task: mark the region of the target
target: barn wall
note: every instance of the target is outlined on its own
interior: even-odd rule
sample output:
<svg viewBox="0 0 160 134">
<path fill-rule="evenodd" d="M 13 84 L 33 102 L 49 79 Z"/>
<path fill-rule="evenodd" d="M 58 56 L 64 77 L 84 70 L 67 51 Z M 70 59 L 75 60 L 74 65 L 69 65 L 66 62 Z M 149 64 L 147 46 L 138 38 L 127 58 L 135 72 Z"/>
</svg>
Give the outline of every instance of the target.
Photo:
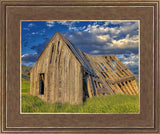
<svg viewBox="0 0 160 134">
<path fill-rule="evenodd" d="M 51 48 L 53 43 L 57 41 L 55 37 L 54 41 L 49 42 L 49 43 L 45 49 L 42 53 L 33 67 L 30 73 L 30 94 L 33 95 L 40 97 L 42 100 L 47 101 L 48 87 L 48 69 L 49 63 L 50 57 L 49 59 Z M 45 75 L 45 79 L 44 84 L 45 86 L 44 89 L 45 87 L 44 91 L 44 95 L 39 95 L 39 75 L 40 73 L 44 73 Z"/>
<path fill-rule="evenodd" d="M 70 50 L 60 38 L 60 41 L 55 44 L 54 48 L 54 52 L 51 59 L 52 59 L 50 64 L 49 65 L 48 73 L 49 75 L 49 81 L 48 79 L 49 85 L 49 89 L 50 91 L 48 93 L 48 101 L 54 103 L 62 103 L 79 104 L 83 102 L 82 97 L 83 99 L 82 93 L 83 95 L 83 89 L 81 67 L 80 63 L 77 60 L 73 54 Z"/>
<path fill-rule="evenodd" d="M 35 65 L 32 69 L 30 75 L 30 94 L 38 96 L 43 100 L 48 102 L 55 103 L 64 103 L 77 104 L 81 104 L 83 101 L 83 88 L 82 79 L 81 66 L 80 64 L 73 54 L 63 41 L 57 34 L 53 41 L 50 42 L 45 49 L 37 61 Z M 44 83 L 45 87 L 44 91 L 44 95 L 39 95 L 39 73 L 44 73 L 45 75 L 45 79 Z"/>
</svg>

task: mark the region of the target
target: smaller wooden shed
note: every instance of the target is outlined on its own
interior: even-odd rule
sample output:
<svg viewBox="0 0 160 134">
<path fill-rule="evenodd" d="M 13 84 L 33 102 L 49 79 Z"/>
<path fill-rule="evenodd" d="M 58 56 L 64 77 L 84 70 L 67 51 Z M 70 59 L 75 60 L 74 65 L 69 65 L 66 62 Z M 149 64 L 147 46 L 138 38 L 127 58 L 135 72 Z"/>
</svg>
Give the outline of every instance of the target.
<svg viewBox="0 0 160 134">
<path fill-rule="evenodd" d="M 52 38 L 44 50 L 41 54 L 33 67 L 30 72 L 30 94 L 35 95 L 39 97 L 46 102 L 57 103 L 81 104 L 86 97 L 90 97 L 102 95 L 117 94 L 130 94 L 134 95 L 140 93 L 136 82 L 135 81 L 135 77 L 133 73 L 122 63 L 118 59 L 115 55 L 91 55 L 84 53 L 74 45 L 64 36 L 57 32 Z"/>
</svg>

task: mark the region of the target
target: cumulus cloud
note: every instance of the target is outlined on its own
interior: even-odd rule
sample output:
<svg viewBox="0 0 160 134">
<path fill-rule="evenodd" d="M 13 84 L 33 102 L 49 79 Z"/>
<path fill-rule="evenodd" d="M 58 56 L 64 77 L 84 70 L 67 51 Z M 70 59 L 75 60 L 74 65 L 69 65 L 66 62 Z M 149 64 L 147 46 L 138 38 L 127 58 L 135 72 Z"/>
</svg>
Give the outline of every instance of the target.
<svg viewBox="0 0 160 134">
<path fill-rule="evenodd" d="M 89 53 L 93 54 L 96 54 L 100 52 L 99 50 L 94 50 Z"/>
<path fill-rule="evenodd" d="M 28 28 L 23 28 L 23 30 L 30 31 L 30 29 Z"/>
<path fill-rule="evenodd" d="M 106 22 L 102 25 L 97 24 L 99 23 L 94 23 L 93 25 L 89 24 L 91 25 L 87 25 L 89 26 L 84 30 L 90 33 L 102 34 L 105 33 L 111 34 L 113 37 L 113 35 L 128 34 L 133 35 L 138 33 L 138 21 L 131 22 L 129 21 L 130 22 L 126 21 L 108 21 Z M 113 27 L 114 26 L 110 27 L 109 28 L 109 24 L 116 25 Z"/>
<path fill-rule="evenodd" d="M 34 49 L 32 50 L 36 51 L 36 53 L 30 54 L 25 54 L 21 56 L 22 64 L 29 63 L 33 64 L 31 63 L 35 62 L 36 62 L 36 61 L 44 49 L 48 43 L 50 39 L 51 38 L 47 38 L 44 42 L 39 44 L 40 45 L 32 46 L 31 49 Z"/>
<path fill-rule="evenodd" d="M 135 23 L 129 22 L 124 23 L 121 27 L 120 25 L 120 31 L 123 33 L 128 33 L 133 31 L 134 30 L 138 30 L 138 22 L 133 22 Z"/>
<path fill-rule="evenodd" d="M 25 54 L 21 56 L 22 64 L 28 63 L 31 62 L 36 62 L 37 59 L 39 55 L 37 54 L 39 53 L 34 53 L 32 54 Z"/>
<path fill-rule="evenodd" d="M 97 50 L 100 52 L 96 54 L 117 54 L 124 53 L 126 48 L 134 53 L 138 53 L 139 37 L 138 33 L 134 35 L 130 34 L 125 35 L 123 38 L 115 38 L 121 35 L 118 35 L 120 30 L 119 31 L 118 27 L 112 28 L 105 28 L 101 26 L 101 28 L 99 28 L 99 26 L 94 24 L 93 26 L 89 25 L 87 29 L 81 32 L 69 32 L 65 33 L 65 36 L 78 47 L 87 53 L 88 53 L 92 54 L 93 52 L 91 51 Z M 115 33 L 114 31 L 113 29 L 115 29 Z M 118 32 L 116 30 L 117 28 Z M 92 49 L 92 50 L 90 49 L 91 47 Z"/>
<path fill-rule="evenodd" d="M 62 25 L 71 26 L 77 22 L 75 21 L 58 21 L 56 22 Z"/>
<path fill-rule="evenodd" d="M 116 55 L 119 59 L 121 61 L 135 74 L 138 74 L 139 64 L 139 55 L 137 54 L 135 54 L 130 51 L 125 50 L 127 51 L 123 54 Z"/>
<path fill-rule="evenodd" d="M 92 25 L 88 25 L 88 27 L 84 30 L 90 33 L 95 33 L 96 34 L 101 33 L 105 33 L 109 31 L 109 27 L 103 26 L 105 25 L 101 26 L 95 23 Z"/>
<path fill-rule="evenodd" d="M 77 31 L 77 29 L 78 28 L 74 27 L 74 24 L 77 22 L 73 21 L 59 21 L 56 23 L 67 26 L 69 30 L 73 30 Z"/>
<path fill-rule="evenodd" d="M 96 37 L 102 41 L 108 41 L 110 38 L 111 40 L 110 35 L 99 35 Z"/>
<path fill-rule="evenodd" d="M 33 27 L 35 25 L 33 23 L 29 23 L 28 26 L 29 27 Z"/>
<path fill-rule="evenodd" d="M 55 22 L 53 21 L 47 21 L 46 24 L 48 27 L 53 27 L 55 24 Z"/>
<path fill-rule="evenodd" d="M 129 21 L 124 22 L 116 21 L 113 21 L 109 22 L 105 22 L 102 26 L 97 23 L 92 24 L 88 25 L 83 31 L 79 32 L 69 32 L 65 33 L 65 36 L 74 44 L 84 52 L 91 54 L 99 55 L 112 54 L 118 55 L 121 61 L 134 73 L 138 73 L 138 65 L 139 67 L 138 58 L 139 60 L 138 51 L 139 43 L 138 26 L 138 21 L 128 22 Z M 113 27 L 108 25 L 114 25 Z"/>
<path fill-rule="evenodd" d="M 67 33 L 64 29 L 63 35 L 67 37 L 70 41 L 83 51 L 89 54 L 101 55 L 110 54 L 114 54 L 118 56 L 122 62 L 134 72 L 136 73 L 138 69 L 138 54 L 139 38 L 139 34 L 138 21 L 116 21 L 94 22 L 89 23 L 89 25 L 85 25 L 88 23 L 78 25 L 79 22 L 73 21 L 47 21 L 45 26 L 51 28 L 58 25 L 58 26 L 62 26 L 63 25 L 66 29 L 67 27 Z M 36 55 L 39 56 L 42 51 L 45 47 L 49 41 L 46 28 L 42 28 L 39 32 L 40 33 L 36 32 L 26 33 L 27 40 L 30 36 L 38 34 L 42 36 L 45 41 L 42 43 L 36 46 L 32 46 L 31 49 L 32 49 L 37 53 L 33 54 L 23 55 L 25 58 L 22 57 L 22 61 L 25 62 L 27 58 L 25 57 L 35 57 L 32 59 L 36 60 Z M 35 24 L 29 23 L 28 28 L 33 26 Z M 23 29 L 26 30 L 27 32 L 27 29 Z"/>
<path fill-rule="evenodd" d="M 71 31 L 76 31 L 77 32 L 85 29 L 87 27 L 85 26 L 80 27 L 78 26 L 79 27 L 75 26 L 75 24 L 80 22 L 75 21 L 57 21 L 57 23 L 63 25 L 67 26 L 70 31 L 73 30 Z"/>
<path fill-rule="evenodd" d="M 38 34 L 38 32 L 32 32 L 32 35 Z"/>
<path fill-rule="evenodd" d="M 131 37 L 130 36 L 128 33 L 125 38 L 117 40 L 112 40 L 113 45 L 114 47 L 123 48 L 132 48 L 130 47 L 134 48 L 138 48 L 139 40 L 139 36 L 137 35 L 135 35 Z"/>
</svg>

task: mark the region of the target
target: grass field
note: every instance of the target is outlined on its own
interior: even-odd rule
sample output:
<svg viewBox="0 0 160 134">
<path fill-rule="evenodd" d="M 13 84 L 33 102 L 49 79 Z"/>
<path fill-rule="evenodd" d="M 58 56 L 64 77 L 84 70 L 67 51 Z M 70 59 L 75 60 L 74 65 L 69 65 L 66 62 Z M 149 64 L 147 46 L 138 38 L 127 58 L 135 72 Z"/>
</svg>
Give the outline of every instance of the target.
<svg viewBox="0 0 160 134">
<path fill-rule="evenodd" d="M 91 98 L 87 98 L 85 102 L 83 104 L 79 105 L 61 104 L 53 104 L 47 103 L 43 101 L 39 98 L 38 97 L 29 95 L 29 82 L 27 81 L 23 81 L 22 84 L 22 94 L 21 98 L 22 102 L 22 112 L 33 113 L 52 113 L 56 112 L 61 113 L 138 113 L 139 111 L 139 95 L 131 96 L 133 95 L 112 95 L 95 97 Z"/>
<path fill-rule="evenodd" d="M 29 94 L 30 84 L 30 82 L 28 81 L 22 81 L 21 87 L 23 88 L 21 88 L 22 92 L 21 90 L 22 94 Z"/>
</svg>

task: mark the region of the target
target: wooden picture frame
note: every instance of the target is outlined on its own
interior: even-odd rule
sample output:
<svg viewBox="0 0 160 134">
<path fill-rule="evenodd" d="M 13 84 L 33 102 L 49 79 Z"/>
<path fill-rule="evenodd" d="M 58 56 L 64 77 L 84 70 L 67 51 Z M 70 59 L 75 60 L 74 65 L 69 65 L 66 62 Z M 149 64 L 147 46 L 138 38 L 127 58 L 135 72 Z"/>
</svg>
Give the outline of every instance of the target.
<svg viewBox="0 0 160 134">
<path fill-rule="evenodd" d="M 159 117 L 160 108 L 159 75 L 160 77 L 159 68 L 159 0 L 152 1 L 150 0 L 140 1 L 140 0 L 122 1 L 96 0 L 92 1 L 88 0 L 84 1 L 78 0 L 74 1 L 70 0 L 63 0 L 59 1 L 57 0 L 24 0 L 20 1 L 16 0 L 1 0 L 1 67 L 1 85 L 1 133 L 26 133 L 57 133 L 55 132 L 64 133 L 117 133 L 159 133 L 160 122 Z M 21 53 L 20 42 L 20 20 L 140 20 L 140 113 L 136 114 L 20 114 L 20 74 L 20 57 Z"/>
</svg>

